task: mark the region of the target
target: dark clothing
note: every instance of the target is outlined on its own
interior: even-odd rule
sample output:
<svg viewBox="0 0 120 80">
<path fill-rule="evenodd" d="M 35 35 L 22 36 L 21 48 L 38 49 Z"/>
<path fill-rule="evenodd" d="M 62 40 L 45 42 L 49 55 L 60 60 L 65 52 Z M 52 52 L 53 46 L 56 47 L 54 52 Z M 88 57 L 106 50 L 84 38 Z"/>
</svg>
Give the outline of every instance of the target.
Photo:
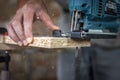
<svg viewBox="0 0 120 80">
<path fill-rule="evenodd" d="M 120 80 L 120 49 L 105 49 L 97 47 L 90 47 L 88 48 L 81 48 L 80 53 L 79 51 L 79 56 L 78 56 L 80 60 L 79 59 L 80 63 L 79 65 L 78 63 L 80 70 L 78 75 L 77 73 L 78 77 L 77 75 L 77 80 Z"/>
</svg>

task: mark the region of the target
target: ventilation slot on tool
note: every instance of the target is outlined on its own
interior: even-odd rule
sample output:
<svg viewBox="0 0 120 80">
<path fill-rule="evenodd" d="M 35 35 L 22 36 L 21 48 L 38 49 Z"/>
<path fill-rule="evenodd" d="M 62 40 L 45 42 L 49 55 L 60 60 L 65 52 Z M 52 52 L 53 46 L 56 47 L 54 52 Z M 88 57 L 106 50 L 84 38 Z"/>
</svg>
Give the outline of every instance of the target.
<svg viewBox="0 0 120 80">
<path fill-rule="evenodd" d="M 117 11 L 118 13 L 116 14 L 120 15 L 120 4 L 117 4 Z"/>
<path fill-rule="evenodd" d="M 99 0 L 99 5 L 98 12 L 98 16 L 102 16 L 102 9 L 103 1 L 101 0 Z"/>
</svg>

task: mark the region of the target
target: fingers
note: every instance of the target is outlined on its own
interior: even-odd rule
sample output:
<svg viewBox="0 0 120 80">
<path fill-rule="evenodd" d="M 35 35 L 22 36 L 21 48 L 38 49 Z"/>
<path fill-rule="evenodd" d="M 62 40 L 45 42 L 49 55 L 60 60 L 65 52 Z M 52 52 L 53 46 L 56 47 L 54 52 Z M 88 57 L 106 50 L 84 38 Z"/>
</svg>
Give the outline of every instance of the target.
<svg viewBox="0 0 120 80">
<path fill-rule="evenodd" d="M 7 27 L 8 34 L 12 40 L 13 39 L 16 43 L 18 43 L 19 46 L 22 46 L 22 42 L 20 41 L 18 37 L 11 24 L 8 24 Z"/>
<path fill-rule="evenodd" d="M 17 35 L 21 43 L 24 43 L 22 44 L 26 46 L 28 44 L 25 37 L 23 28 L 20 22 L 21 21 L 16 21 L 12 22 L 12 24 L 13 28 Z"/>
<path fill-rule="evenodd" d="M 39 17 L 42 22 L 51 30 L 59 30 L 59 27 L 54 25 L 54 24 L 50 17 L 47 13 L 47 12 L 43 10 L 39 10 L 41 11 L 37 12 L 36 16 Z"/>
<path fill-rule="evenodd" d="M 31 43 L 33 39 L 32 30 L 32 25 L 33 21 L 34 11 L 33 11 L 30 9 L 28 9 L 28 10 L 24 12 L 23 17 L 24 15 L 24 23 L 23 21 L 24 27 L 24 32 L 26 39 L 28 43 Z"/>
<path fill-rule="evenodd" d="M 19 46 L 25 45 L 23 46 L 25 46 L 32 42 L 32 36 L 33 38 L 32 33 L 32 26 L 34 13 L 31 9 L 27 9 L 26 12 L 24 9 L 23 13 L 22 13 L 18 11 L 17 13 L 10 23 L 10 26 L 9 24 L 7 28 L 9 36 L 16 42 L 20 45 Z"/>
<path fill-rule="evenodd" d="M 32 42 L 33 38 L 32 31 L 32 26 L 34 15 L 40 19 L 50 30 L 59 30 L 59 27 L 55 26 L 49 15 L 47 14 L 46 10 L 43 9 L 41 5 L 43 4 L 36 3 L 32 4 L 31 2 L 30 4 L 26 4 L 21 8 L 18 10 L 15 16 L 12 20 L 7 27 L 8 33 L 9 36 L 16 42 L 21 46 L 23 45 L 27 45 Z"/>
<path fill-rule="evenodd" d="M 23 23 L 22 20 L 22 13 L 21 12 L 17 12 L 13 19 L 12 20 L 7 27 L 8 33 L 8 34 L 14 41 L 18 43 L 19 46 L 23 46 L 22 45 L 26 46 L 28 44 L 26 40 L 26 38 L 24 34 L 24 31 L 22 23 Z"/>
</svg>

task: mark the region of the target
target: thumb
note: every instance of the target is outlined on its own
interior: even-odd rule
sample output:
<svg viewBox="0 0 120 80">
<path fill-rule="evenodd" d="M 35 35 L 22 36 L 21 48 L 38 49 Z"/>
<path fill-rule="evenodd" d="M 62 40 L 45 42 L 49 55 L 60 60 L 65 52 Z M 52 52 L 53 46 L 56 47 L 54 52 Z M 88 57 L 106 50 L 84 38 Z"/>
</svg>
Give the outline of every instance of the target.
<svg viewBox="0 0 120 80">
<path fill-rule="evenodd" d="M 41 20 L 49 29 L 53 31 L 56 30 L 60 30 L 60 28 L 54 24 L 52 20 L 48 14 L 47 15 L 46 11 L 42 10 L 37 14 L 37 18 Z"/>
</svg>

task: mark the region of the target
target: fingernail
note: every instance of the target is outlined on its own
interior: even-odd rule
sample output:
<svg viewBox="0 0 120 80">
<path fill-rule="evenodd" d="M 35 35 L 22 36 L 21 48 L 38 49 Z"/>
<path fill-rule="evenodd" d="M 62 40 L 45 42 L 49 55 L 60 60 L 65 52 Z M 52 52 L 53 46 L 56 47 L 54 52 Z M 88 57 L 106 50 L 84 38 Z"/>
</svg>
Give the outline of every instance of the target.
<svg viewBox="0 0 120 80">
<path fill-rule="evenodd" d="M 27 46 L 28 43 L 25 39 L 23 42 L 24 46 Z"/>
<path fill-rule="evenodd" d="M 56 30 L 60 30 L 61 29 L 57 26 L 56 25 L 54 29 Z"/>
<path fill-rule="evenodd" d="M 27 41 L 28 43 L 32 43 L 33 39 L 34 38 L 27 38 Z"/>
<path fill-rule="evenodd" d="M 19 41 L 18 44 L 20 46 L 22 46 L 22 42 Z"/>
</svg>

